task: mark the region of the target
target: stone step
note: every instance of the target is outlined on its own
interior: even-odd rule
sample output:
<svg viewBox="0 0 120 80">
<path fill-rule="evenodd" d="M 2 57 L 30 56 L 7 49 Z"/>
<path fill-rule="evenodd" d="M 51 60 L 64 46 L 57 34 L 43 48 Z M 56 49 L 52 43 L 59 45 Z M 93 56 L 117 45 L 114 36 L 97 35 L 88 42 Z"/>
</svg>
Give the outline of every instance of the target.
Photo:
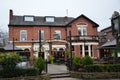
<svg viewBox="0 0 120 80">
<path fill-rule="evenodd" d="M 51 79 L 56 78 L 63 78 L 70 77 L 69 73 L 59 73 L 57 74 L 50 74 L 50 78 L 53 78 Z"/>
</svg>

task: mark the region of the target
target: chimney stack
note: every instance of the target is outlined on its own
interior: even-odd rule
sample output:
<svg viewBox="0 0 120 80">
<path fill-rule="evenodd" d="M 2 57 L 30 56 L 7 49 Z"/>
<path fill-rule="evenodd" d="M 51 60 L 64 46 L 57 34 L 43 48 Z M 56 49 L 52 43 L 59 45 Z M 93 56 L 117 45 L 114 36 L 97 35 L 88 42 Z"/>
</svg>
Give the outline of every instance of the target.
<svg viewBox="0 0 120 80">
<path fill-rule="evenodd" d="M 68 17 L 66 15 L 64 18 L 64 22 L 68 22 Z"/>
<path fill-rule="evenodd" d="M 10 9 L 9 14 L 9 21 L 12 20 L 13 16 L 13 10 Z"/>
</svg>

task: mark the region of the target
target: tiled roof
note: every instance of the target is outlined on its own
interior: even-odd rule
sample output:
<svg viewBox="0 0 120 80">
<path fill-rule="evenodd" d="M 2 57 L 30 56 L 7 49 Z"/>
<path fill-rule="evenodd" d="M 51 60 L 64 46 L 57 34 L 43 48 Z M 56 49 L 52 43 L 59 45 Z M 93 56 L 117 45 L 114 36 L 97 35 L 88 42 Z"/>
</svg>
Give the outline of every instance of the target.
<svg viewBox="0 0 120 80">
<path fill-rule="evenodd" d="M 19 16 L 13 15 L 12 20 L 10 20 L 9 25 L 10 26 L 68 26 L 69 25 L 78 19 L 82 17 L 83 17 L 89 21 L 94 25 L 92 26 L 98 27 L 99 25 L 84 15 L 83 14 L 77 17 L 78 18 L 68 17 L 60 17 L 48 16 L 42 17 L 44 16 L 31 16 L 34 17 L 34 21 L 24 21 L 24 17 L 26 16 Z M 47 17 L 54 17 L 54 22 L 46 22 L 45 19 Z"/>
<path fill-rule="evenodd" d="M 4 50 L 13 50 L 13 45 L 14 44 L 11 43 L 7 44 L 4 48 Z M 14 46 L 14 50 L 23 50 L 19 48 L 15 46 Z"/>
<path fill-rule="evenodd" d="M 112 40 L 114 41 L 108 41 L 98 48 L 100 49 L 111 48 L 115 48 L 116 44 L 116 39 Z"/>
<path fill-rule="evenodd" d="M 73 17 L 67 17 L 67 21 L 65 21 L 65 17 L 55 17 L 54 16 L 55 20 L 54 22 L 47 22 L 45 21 L 45 17 L 38 16 L 34 16 L 34 21 L 24 21 L 24 17 L 26 16 L 17 16 L 13 15 L 12 21 L 11 19 L 9 25 L 22 26 L 28 25 L 35 26 L 65 26 L 66 25 L 74 19 Z"/>
</svg>

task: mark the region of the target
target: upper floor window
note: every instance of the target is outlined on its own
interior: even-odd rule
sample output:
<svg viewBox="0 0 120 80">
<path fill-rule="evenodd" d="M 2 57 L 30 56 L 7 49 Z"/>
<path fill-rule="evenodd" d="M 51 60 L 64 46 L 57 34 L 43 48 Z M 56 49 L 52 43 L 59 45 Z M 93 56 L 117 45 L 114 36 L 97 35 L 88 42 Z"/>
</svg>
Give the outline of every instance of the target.
<svg viewBox="0 0 120 80">
<path fill-rule="evenodd" d="M 78 29 L 78 35 L 84 36 L 82 35 L 87 35 L 87 26 L 85 25 L 77 25 Z"/>
<path fill-rule="evenodd" d="M 34 16 L 24 16 L 24 21 L 34 21 Z"/>
<path fill-rule="evenodd" d="M 38 32 L 39 37 L 38 35 L 39 39 L 44 40 L 44 29 L 43 31 L 42 29 L 40 34 L 40 29 Z M 40 35 L 41 33 L 41 37 L 40 39 Z"/>
<path fill-rule="evenodd" d="M 25 30 L 21 30 L 20 33 L 20 41 L 26 41 L 27 39 L 27 31 Z"/>
<path fill-rule="evenodd" d="M 54 22 L 55 18 L 54 20 L 54 17 L 47 17 L 45 18 L 46 22 Z"/>
<path fill-rule="evenodd" d="M 55 37 L 55 39 L 60 39 L 61 37 L 61 31 L 60 30 L 56 30 L 54 35 Z"/>
</svg>

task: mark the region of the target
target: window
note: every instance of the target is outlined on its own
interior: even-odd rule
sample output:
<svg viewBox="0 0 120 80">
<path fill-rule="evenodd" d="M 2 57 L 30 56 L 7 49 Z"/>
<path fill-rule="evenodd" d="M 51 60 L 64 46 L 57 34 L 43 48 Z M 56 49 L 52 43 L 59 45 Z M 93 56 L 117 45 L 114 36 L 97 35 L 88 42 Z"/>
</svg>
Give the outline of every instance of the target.
<svg viewBox="0 0 120 80">
<path fill-rule="evenodd" d="M 89 55 L 89 52 L 88 45 L 85 45 L 85 56 Z"/>
<path fill-rule="evenodd" d="M 83 35 L 87 35 L 87 29 L 86 25 L 77 25 L 78 27 L 78 35 L 83 36 Z"/>
<path fill-rule="evenodd" d="M 24 21 L 34 21 L 34 16 L 24 16 Z"/>
<path fill-rule="evenodd" d="M 47 17 L 45 18 L 46 22 L 54 22 L 54 17 Z"/>
<path fill-rule="evenodd" d="M 44 40 L 44 30 L 41 30 L 41 40 Z M 38 31 L 39 38 L 40 40 L 40 31 Z"/>
<path fill-rule="evenodd" d="M 93 56 L 93 48 L 91 44 L 90 46 L 91 52 L 91 56 Z"/>
<path fill-rule="evenodd" d="M 25 30 L 21 30 L 20 33 L 20 41 L 26 41 L 27 39 L 27 31 Z"/>
<path fill-rule="evenodd" d="M 60 39 L 61 37 L 61 31 L 60 30 L 56 30 L 54 35 L 55 37 L 55 39 Z"/>
</svg>

